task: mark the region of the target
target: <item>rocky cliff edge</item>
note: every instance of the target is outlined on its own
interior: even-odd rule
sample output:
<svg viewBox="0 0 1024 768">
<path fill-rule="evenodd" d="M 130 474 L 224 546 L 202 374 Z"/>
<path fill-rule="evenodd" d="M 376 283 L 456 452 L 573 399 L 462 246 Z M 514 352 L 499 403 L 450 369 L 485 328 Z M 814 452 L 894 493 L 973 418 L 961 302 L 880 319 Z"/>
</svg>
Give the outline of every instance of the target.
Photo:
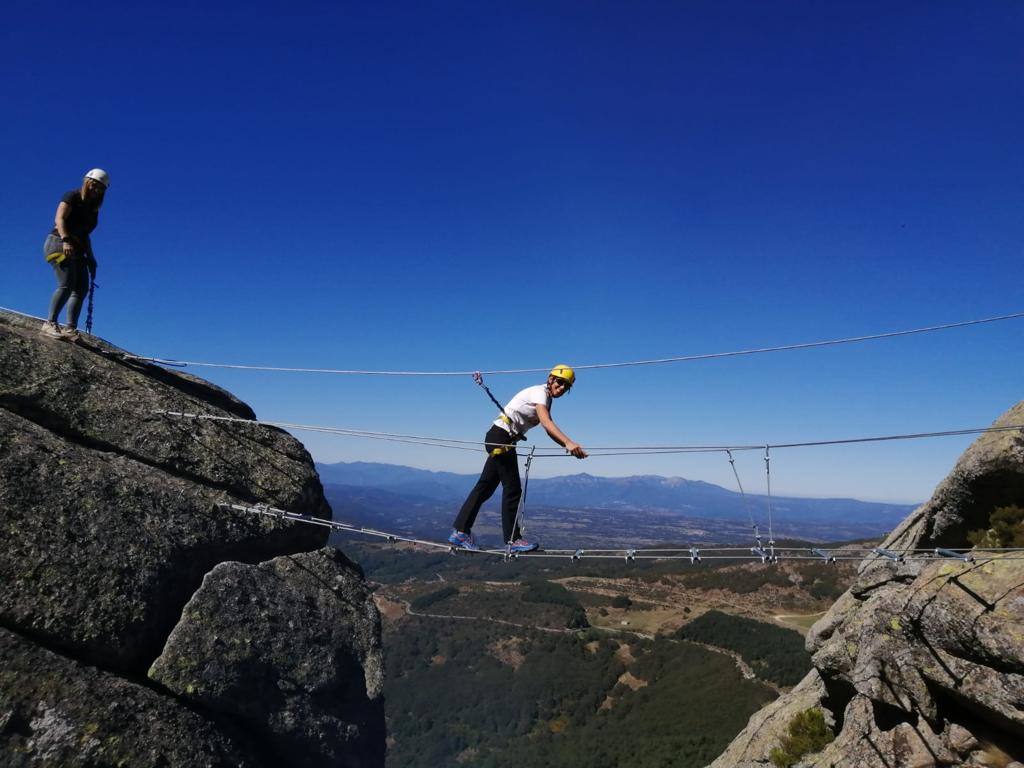
<svg viewBox="0 0 1024 768">
<path fill-rule="evenodd" d="M 778 745 L 795 713 L 819 706 L 831 722 L 837 738 L 822 751 L 805 757 L 798 765 L 861 768 L 929 768 L 933 766 L 1017 766 L 1024 760 L 1024 560 L 1007 555 L 991 562 L 923 561 L 896 562 L 874 557 L 862 563 L 856 582 L 812 629 L 807 642 L 815 667 L 800 685 L 754 715 L 744 730 L 713 764 L 713 768 L 771 766 L 770 750 Z M 889 549 L 970 547 L 967 532 L 988 528 L 992 511 L 1005 506 L 1024 506 L 1024 431 L 984 433 L 963 455 L 929 501 L 914 511 L 880 546 Z M 1024 402 L 1005 413 L 994 426 L 1024 425 Z"/>
<path fill-rule="evenodd" d="M 247 425 L 177 420 L 157 412 L 176 411 L 253 418 L 253 410 L 226 391 L 193 376 L 128 358 L 122 351 L 91 336 L 79 344 L 41 337 L 37 322 L 0 311 L 0 667 L 0 766 L 348 766 L 366 768 L 384 765 L 384 731 L 379 617 L 358 567 L 326 544 L 326 529 L 221 510 L 217 503 L 261 503 L 329 518 L 330 512 L 310 456 L 299 442 L 281 430 Z"/>
</svg>

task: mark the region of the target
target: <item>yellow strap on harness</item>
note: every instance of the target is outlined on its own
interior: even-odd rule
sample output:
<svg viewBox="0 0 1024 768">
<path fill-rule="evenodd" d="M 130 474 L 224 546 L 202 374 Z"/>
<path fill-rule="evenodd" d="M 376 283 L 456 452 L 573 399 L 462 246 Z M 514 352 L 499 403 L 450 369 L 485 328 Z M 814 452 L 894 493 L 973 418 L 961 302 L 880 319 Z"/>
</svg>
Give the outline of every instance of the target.
<svg viewBox="0 0 1024 768">
<path fill-rule="evenodd" d="M 510 451 L 516 450 L 514 444 L 513 445 L 501 446 L 492 449 L 489 453 L 492 456 L 499 456 Z M 503 411 L 498 418 L 511 428 L 512 425 L 512 421 Z M 510 431 L 510 436 L 512 436 L 511 429 Z"/>
<path fill-rule="evenodd" d="M 65 260 L 66 256 L 63 251 L 59 251 L 47 255 L 45 260 L 49 263 L 54 263 L 59 265 Z"/>
</svg>

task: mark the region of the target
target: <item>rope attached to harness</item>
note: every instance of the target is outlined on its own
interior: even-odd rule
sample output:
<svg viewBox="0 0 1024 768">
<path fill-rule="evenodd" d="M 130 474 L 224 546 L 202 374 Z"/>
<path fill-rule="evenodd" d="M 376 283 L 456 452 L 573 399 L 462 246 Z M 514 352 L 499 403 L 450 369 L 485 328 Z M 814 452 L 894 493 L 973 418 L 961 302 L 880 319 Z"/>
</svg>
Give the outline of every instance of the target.
<svg viewBox="0 0 1024 768">
<path fill-rule="evenodd" d="M 478 371 L 472 374 L 474 380 L 486 393 L 492 402 L 499 409 L 499 417 L 507 426 L 513 443 L 523 440 L 525 436 L 518 434 L 511 420 L 505 411 L 504 407 L 496 398 L 484 382 L 482 373 Z M 514 449 L 514 445 L 493 447 L 488 453 L 492 456 L 498 456 Z"/>
<path fill-rule="evenodd" d="M 517 529 L 521 538 L 526 532 L 525 517 L 525 511 L 530 471 L 533 458 L 536 447 L 533 447 L 527 456 L 524 471 L 523 487 L 510 535 L 511 537 L 507 544 L 507 551 L 508 555 L 512 555 L 511 548 L 515 540 Z"/>
<path fill-rule="evenodd" d="M 98 285 L 92 276 L 90 279 L 90 287 L 88 296 L 88 300 L 86 322 L 85 328 L 87 333 L 92 334 L 94 307 L 94 299 L 95 291 Z"/>
</svg>

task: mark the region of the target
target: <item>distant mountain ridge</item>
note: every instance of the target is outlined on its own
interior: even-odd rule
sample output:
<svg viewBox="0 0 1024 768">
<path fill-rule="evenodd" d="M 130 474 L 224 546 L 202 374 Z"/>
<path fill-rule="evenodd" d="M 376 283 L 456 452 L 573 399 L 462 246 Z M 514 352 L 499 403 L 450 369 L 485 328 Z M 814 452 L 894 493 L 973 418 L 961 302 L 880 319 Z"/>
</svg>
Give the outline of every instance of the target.
<svg viewBox="0 0 1024 768">
<path fill-rule="evenodd" d="M 747 520 L 752 515 L 756 521 L 764 522 L 768 497 L 747 493 L 747 504 L 739 493 L 707 482 L 655 475 L 641 475 L 625 477 L 603 477 L 581 473 L 550 478 L 532 478 L 529 487 L 530 505 L 581 509 L 650 510 L 674 513 L 694 518 L 714 518 L 730 520 Z M 322 483 L 374 489 L 402 496 L 408 500 L 419 499 L 449 504 L 460 503 L 476 480 L 476 475 L 429 471 L 400 465 L 364 462 L 316 464 Z M 819 499 L 772 496 L 772 510 L 776 520 L 823 522 L 854 519 L 860 523 L 888 530 L 914 509 L 915 505 L 887 504 L 840 498 Z"/>
</svg>

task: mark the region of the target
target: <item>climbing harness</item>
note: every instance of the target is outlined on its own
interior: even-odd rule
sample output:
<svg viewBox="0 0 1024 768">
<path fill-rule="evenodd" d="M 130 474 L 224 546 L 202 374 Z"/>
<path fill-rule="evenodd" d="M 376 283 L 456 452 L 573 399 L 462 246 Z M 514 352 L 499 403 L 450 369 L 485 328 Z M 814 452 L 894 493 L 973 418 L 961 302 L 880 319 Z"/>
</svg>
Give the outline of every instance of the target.
<svg viewBox="0 0 1024 768">
<path fill-rule="evenodd" d="M 483 376 L 479 371 L 472 374 L 474 380 L 486 393 L 490 399 L 499 410 L 499 417 L 506 426 L 512 440 L 512 444 L 506 445 L 487 446 L 489 454 L 496 457 L 515 449 L 514 443 L 524 440 L 525 436 L 518 433 L 501 403 L 497 400 L 493 394 L 483 381 Z"/>
</svg>

